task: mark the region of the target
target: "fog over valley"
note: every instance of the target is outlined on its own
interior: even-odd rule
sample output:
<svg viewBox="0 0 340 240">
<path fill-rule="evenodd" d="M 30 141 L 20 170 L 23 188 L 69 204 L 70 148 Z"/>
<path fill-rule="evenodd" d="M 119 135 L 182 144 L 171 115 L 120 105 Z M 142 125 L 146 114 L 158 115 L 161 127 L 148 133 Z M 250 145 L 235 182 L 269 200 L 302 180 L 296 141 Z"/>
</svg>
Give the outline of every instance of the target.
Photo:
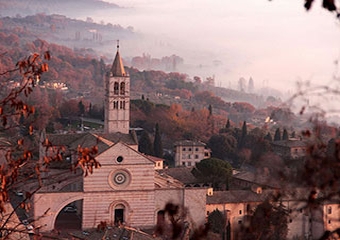
<svg viewBox="0 0 340 240">
<path fill-rule="evenodd" d="M 277 0 L 273 1 L 259 0 L 245 0 L 235 1 L 215 0 L 211 2 L 204 0 L 175 0 L 171 1 L 161 0 L 105 0 L 104 2 L 114 4 L 110 7 L 84 0 L 88 5 L 72 2 L 72 8 L 64 7 L 65 1 L 47 1 L 40 5 L 38 0 L 32 0 L 21 4 L 25 11 L 18 13 L 22 16 L 42 12 L 49 14 L 60 14 L 72 18 L 105 25 L 109 24 L 122 26 L 132 32 L 135 36 L 118 33 L 110 40 L 110 44 L 98 44 L 95 48 L 90 41 L 87 48 L 93 48 L 100 54 L 112 59 L 115 52 L 116 39 L 120 39 L 121 51 L 126 65 L 131 64 L 131 59 L 137 56 L 141 56 L 160 59 L 166 56 L 176 55 L 184 60 L 167 71 L 175 71 L 187 73 L 191 79 L 195 76 L 199 76 L 203 80 L 209 77 L 214 77 L 216 86 L 239 89 L 239 79 L 244 77 L 246 84 L 251 77 L 254 81 L 254 88 L 257 93 L 266 94 L 259 89 L 272 88 L 280 90 L 269 94 L 286 99 L 297 91 L 297 82 L 307 82 L 311 84 L 324 84 L 330 87 L 334 76 L 338 76 L 339 67 L 337 63 L 340 56 L 340 35 L 339 24 L 334 16 L 329 12 L 323 9 L 320 2 L 316 1 L 310 11 L 306 11 L 301 1 L 291 0 Z M 11 15 L 15 16 L 14 12 L 1 11 L 1 16 Z M 74 33 L 70 33 L 70 38 L 74 38 Z"/>
<path fill-rule="evenodd" d="M 295 90 L 297 81 L 310 81 L 321 84 L 329 81 L 337 68 L 333 62 L 339 58 L 340 50 L 339 39 L 340 35 L 339 25 L 329 12 L 324 11 L 317 1 L 309 12 L 304 9 L 301 1 L 289 0 L 280 0 L 272 1 L 256 0 L 226 1 L 218 0 L 210 2 L 204 0 L 166 1 L 151 1 L 139 0 L 129 1 L 109 0 L 126 9 L 118 9 L 113 12 L 105 11 L 91 16 L 97 21 L 120 23 L 124 27 L 133 26 L 135 31 L 148 34 L 147 42 L 134 43 L 135 54 L 149 53 L 153 57 L 175 54 L 184 58 L 186 68 L 181 70 L 204 77 L 215 75 L 216 83 L 226 87 L 237 87 L 237 83 L 240 77 L 253 78 L 257 88 L 268 86 L 285 90 Z"/>
</svg>

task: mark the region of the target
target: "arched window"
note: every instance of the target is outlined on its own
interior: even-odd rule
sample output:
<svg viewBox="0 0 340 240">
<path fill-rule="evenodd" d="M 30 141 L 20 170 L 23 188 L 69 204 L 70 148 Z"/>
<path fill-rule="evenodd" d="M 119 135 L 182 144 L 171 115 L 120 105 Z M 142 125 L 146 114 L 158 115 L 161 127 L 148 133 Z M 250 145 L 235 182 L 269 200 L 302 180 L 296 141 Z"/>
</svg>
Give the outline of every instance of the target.
<svg viewBox="0 0 340 240">
<path fill-rule="evenodd" d="M 332 207 L 330 205 L 328 208 L 328 214 L 332 214 Z"/>
<path fill-rule="evenodd" d="M 120 109 L 125 109 L 125 101 L 121 101 L 119 102 L 120 104 Z M 118 107 L 118 101 L 117 103 L 117 109 Z"/>
<path fill-rule="evenodd" d="M 117 95 L 119 94 L 119 84 L 120 83 L 116 82 L 114 84 L 114 94 Z"/>
<path fill-rule="evenodd" d="M 120 93 L 121 95 L 125 95 L 125 84 L 123 81 L 120 85 Z"/>
<path fill-rule="evenodd" d="M 114 101 L 113 103 L 113 107 L 114 109 L 118 109 L 118 101 Z"/>
</svg>

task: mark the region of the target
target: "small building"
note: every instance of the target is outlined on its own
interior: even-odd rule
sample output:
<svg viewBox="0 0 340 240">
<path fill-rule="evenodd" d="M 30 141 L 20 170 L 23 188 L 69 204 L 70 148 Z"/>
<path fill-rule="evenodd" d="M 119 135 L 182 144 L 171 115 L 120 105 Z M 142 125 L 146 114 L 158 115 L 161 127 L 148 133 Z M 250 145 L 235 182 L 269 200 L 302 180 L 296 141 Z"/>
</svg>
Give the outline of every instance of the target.
<svg viewBox="0 0 340 240">
<path fill-rule="evenodd" d="M 146 155 L 147 158 L 153 162 L 154 162 L 155 166 L 155 170 L 158 170 L 163 169 L 164 165 L 164 159 L 149 155 Z"/>
<path fill-rule="evenodd" d="M 288 139 L 290 140 L 273 141 L 272 143 L 272 147 L 273 151 L 283 158 L 288 159 L 296 159 L 301 158 L 306 156 L 308 145 L 305 141 L 300 140 L 296 140 Z"/>
<path fill-rule="evenodd" d="M 179 141 L 175 142 L 174 146 L 175 150 L 175 166 L 183 166 L 188 167 L 195 166 L 196 163 L 202 161 L 200 160 L 206 159 L 211 157 L 211 150 L 207 148 L 206 144 L 204 143 L 199 141 L 183 140 L 184 141 Z"/>
<path fill-rule="evenodd" d="M 241 239 L 240 233 L 243 226 L 247 224 L 248 217 L 253 214 L 257 206 L 266 200 L 272 192 L 271 190 L 264 191 L 258 192 L 254 192 L 250 190 L 232 190 L 228 191 L 215 191 L 211 194 L 207 196 L 206 213 L 206 217 L 215 210 L 222 212 L 226 218 L 226 231 L 227 239 L 236 240 Z"/>
</svg>

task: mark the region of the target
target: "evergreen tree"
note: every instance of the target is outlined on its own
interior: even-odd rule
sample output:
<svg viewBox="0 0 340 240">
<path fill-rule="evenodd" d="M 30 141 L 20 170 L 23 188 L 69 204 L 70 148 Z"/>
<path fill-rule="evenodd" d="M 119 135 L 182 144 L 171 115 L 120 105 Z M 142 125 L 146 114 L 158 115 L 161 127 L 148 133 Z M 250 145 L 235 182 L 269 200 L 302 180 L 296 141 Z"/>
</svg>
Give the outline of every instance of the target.
<svg viewBox="0 0 340 240">
<path fill-rule="evenodd" d="M 253 93 L 254 91 L 254 82 L 251 76 L 248 83 L 248 91 L 249 93 Z"/>
<path fill-rule="evenodd" d="M 289 138 L 288 133 L 286 129 L 283 130 L 282 140 L 288 140 Z"/>
<path fill-rule="evenodd" d="M 217 209 L 216 209 L 208 215 L 208 222 L 212 232 L 217 233 L 221 235 L 223 234 L 223 231 L 226 225 L 226 218 L 224 214 L 220 211 Z"/>
<path fill-rule="evenodd" d="M 239 144 L 239 148 L 243 148 L 245 146 L 247 134 L 247 126 L 246 121 L 244 121 L 242 127 L 241 138 Z"/>
<path fill-rule="evenodd" d="M 212 153 L 212 157 L 218 158 L 221 159 L 230 159 L 234 160 L 236 157 L 237 144 L 237 140 L 230 134 L 220 134 L 216 135 L 212 135 L 208 142 L 208 147 L 211 149 Z"/>
<path fill-rule="evenodd" d="M 161 137 L 159 129 L 159 127 L 158 123 L 156 123 L 155 130 L 155 135 L 153 147 L 154 147 L 154 156 L 162 158 L 163 156 L 163 149 L 162 144 Z"/>
<path fill-rule="evenodd" d="M 85 112 L 85 107 L 83 103 L 82 102 L 81 100 L 78 104 L 78 109 L 81 116 L 83 116 Z"/>
<path fill-rule="evenodd" d="M 231 126 L 229 118 L 228 119 L 226 125 L 226 129 L 230 129 Z"/>
<path fill-rule="evenodd" d="M 196 163 L 195 168 L 192 169 L 191 173 L 200 181 L 207 183 L 211 183 L 211 184 L 215 190 L 228 190 L 229 188 L 229 182 L 232 175 L 232 167 L 228 161 L 223 160 L 216 158 L 207 158 L 209 159 L 204 159 L 199 162 Z"/>
<path fill-rule="evenodd" d="M 92 103 L 89 104 L 89 108 L 88 115 L 91 116 L 92 116 Z"/>
<path fill-rule="evenodd" d="M 150 138 L 148 133 L 144 130 L 141 135 L 138 146 L 138 151 L 144 153 L 148 155 L 154 155 L 153 146 Z"/>
<path fill-rule="evenodd" d="M 273 204 L 268 200 L 258 205 L 254 213 L 250 218 L 250 225 L 246 226 L 243 230 L 244 234 L 243 239 L 249 240 L 258 239 L 267 239 L 283 240 L 287 238 L 288 230 L 288 213 L 286 208 L 280 203 Z"/>
<path fill-rule="evenodd" d="M 242 131 L 242 138 L 245 138 L 247 134 L 247 126 L 246 121 L 243 122 Z"/>
<path fill-rule="evenodd" d="M 277 128 L 275 132 L 274 139 L 274 141 L 280 141 L 281 139 L 281 133 L 280 128 Z"/>
<path fill-rule="evenodd" d="M 209 116 L 213 115 L 212 114 L 212 106 L 210 104 L 208 107 L 209 112 Z"/>
<path fill-rule="evenodd" d="M 269 131 L 266 136 L 265 135 L 264 139 L 269 141 L 272 142 L 273 140 L 272 136 L 271 135 Z"/>
</svg>

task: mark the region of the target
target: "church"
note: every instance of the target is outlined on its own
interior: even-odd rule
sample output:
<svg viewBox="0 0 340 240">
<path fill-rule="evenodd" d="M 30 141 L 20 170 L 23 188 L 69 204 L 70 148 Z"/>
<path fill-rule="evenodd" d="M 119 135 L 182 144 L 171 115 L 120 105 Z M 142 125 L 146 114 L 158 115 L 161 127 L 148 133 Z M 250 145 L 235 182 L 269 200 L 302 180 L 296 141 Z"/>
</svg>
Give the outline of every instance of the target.
<svg viewBox="0 0 340 240">
<path fill-rule="evenodd" d="M 157 216 L 167 203 L 172 203 L 184 207 L 188 212 L 188 220 L 195 227 L 205 224 L 205 212 L 207 188 L 200 188 L 186 187 L 183 183 L 165 174 L 157 171 L 155 161 L 152 157 L 138 152 L 138 140 L 135 133 L 130 130 L 130 78 L 123 65 L 118 44 L 117 51 L 112 66 L 106 76 L 105 83 L 105 105 L 104 132 L 100 133 L 56 134 L 42 135 L 42 141 L 48 139 L 55 149 L 63 149 L 63 157 L 71 162 L 77 159 L 76 150 L 78 146 L 90 148 L 95 145 L 99 151 L 95 157 L 101 166 L 91 173 L 87 174 L 79 168 L 74 172 L 52 169 L 44 174 L 43 187 L 33 195 L 33 203 L 32 214 L 35 221 L 35 226 L 40 226 L 40 231 L 45 232 L 56 229 L 57 219 L 66 209 L 73 209 L 81 220 L 80 229 L 89 229 L 96 228 L 102 221 L 111 226 L 119 224 L 142 229 L 153 228 L 157 223 Z M 40 153 L 40 159 L 52 153 L 41 146 Z"/>
</svg>

